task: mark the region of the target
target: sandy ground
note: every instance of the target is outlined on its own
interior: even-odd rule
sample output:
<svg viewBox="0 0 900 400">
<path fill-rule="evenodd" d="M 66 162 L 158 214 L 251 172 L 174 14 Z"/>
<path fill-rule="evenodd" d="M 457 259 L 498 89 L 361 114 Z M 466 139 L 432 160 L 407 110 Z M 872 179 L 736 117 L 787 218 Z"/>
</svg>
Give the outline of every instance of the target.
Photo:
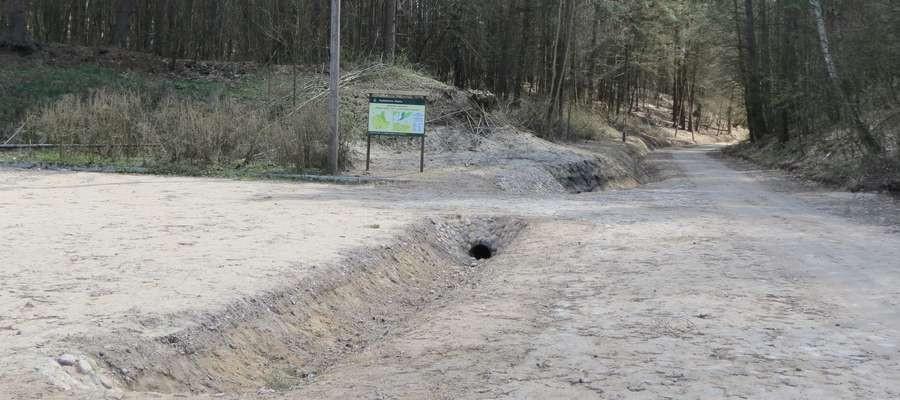
<svg viewBox="0 0 900 400">
<path fill-rule="evenodd" d="M 804 190 L 760 171 L 736 172 L 699 150 L 673 151 L 673 163 L 685 176 L 638 190 L 580 195 L 578 201 L 594 203 L 590 211 L 576 208 L 550 220 L 537 220 L 506 255 L 493 261 L 482 285 L 440 305 L 408 325 L 406 332 L 329 370 L 313 384 L 278 398 L 460 399 L 465 398 L 703 399 L 716 398 L 793 399 L 887 399 L 900 397 L 900 247 L 896 202 L 880 197 L 878 218 L 845 218 L 859 197 L 873 203 L 873 195 L 854 195 Z"/>
<path fill-rule="evenodd" d="M 322 193 L 341 193 L 343 188 L 312 185 L 80 173 L 2 170 L 0 174 L 0 239 L 4 261 L 0 273 L 0 357 L 5 363 L 28 365 L 55 353 L 77 350 L 57 347 L 62 336 L 94 336 L 137 332 L 149 336 L 159 336 L 191 324 L 196 313 L 221 307 L 238 298 L 256 294 L 281 282 L 298 280 L 318 265 L 332 261 L 348 249 L 384 243 L 417 216 L 415 212 L 386 211 L 351 199 L 322 201 Z M 0 372 L 0 379 L 20 380 L 20 371 L 4 367 Z"/>
<path fill-rule="evenodd" d="M 535 399 L 558 398 L 610 399 L 805 398 L 887 399 L 900 397 L 900 209 L 894 200 L 874 195 L 851 195 L 798 186 L 772 173 L 722 162 L 707 147 L 670 150 L 656 155 L 668 180 L 635 189 L 574 195 L 548 194 L 536 197 L 496 192 L 435 192 L 413 187 L 344 187 L 113 175 L 0 171 L 0 202 L 4 264 L 0 294 L 0 387 L 12 394 L 28 394 L 35 368 L 66 349 L 57 348 L 58 339 L 71 334 L 107 334 L 135 329 L 153 336 L 191 323 L 192 312 L 218 307 L 234 296 L 266 289 L 285 274 L 298 274 L 351 248 L 382 242 L 417 218 L 435 215 L 512 215 L 528 221 L 528 228 L 499 255 L 481 266 L 477 281 L 431 303 L 381 340 L 311 375 L 308 384 L 273 391 L 262 383 L 240 394 L 200 394 L 199 398 L 332 399 Z M 171 398 L 159 393 L 113 393 L 114 398 Z"/>
<path fill-rule="evenodd" d="M 598 174 L 598 182 L 591 183 L 597 187 L 580 187 L 580 191 L 599 189 L 634 187 L 647 180 L 649 174 L 638 164 L 651 150 L 644 141 L 631 136 L 625 146 L 618 140 L 606 138 L 581 142 L 575 145 L 563 145 L 547 141 L 507 125 L 482 136 L 468 130 L 450 127 L 436 127 L 426 137 L 425 174 L 419 173 L 420 159 L 419 138 L 375 137 L 372 141 L 370 171 L 365 170 L 365 142 L 354 148 L 355 162 L 350 174 L 384 178 L 411 183 L 435 193 L 449 192 L 451 197 L 498 192 L 531 196 L 566 192 L 576 189 L 560 182 L 560 175 L 573 175 L 573 168 L 592 169 L 595 165 L 598 171 L 579 171 L 583 174 Z"/>
</svg>

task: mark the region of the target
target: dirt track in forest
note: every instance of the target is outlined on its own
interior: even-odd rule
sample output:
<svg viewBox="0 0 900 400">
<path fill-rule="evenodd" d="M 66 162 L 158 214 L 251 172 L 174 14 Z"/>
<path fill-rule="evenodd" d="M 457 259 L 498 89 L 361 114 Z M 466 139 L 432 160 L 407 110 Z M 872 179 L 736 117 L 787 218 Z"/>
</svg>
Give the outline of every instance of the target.
<svg viewBox="0 0 900 400">
<path fill-rule="evenodd" d="M 509 250 L 489 263 L 481 285 L 459 292 L 407 324 L 405 329 L 383 344 L 352 357 L 323 373 L 313 384 L 277 398 L 509 398 L 513 399 L 568 398 L 636 399 L 745 398 L 768 399 L 827 398 L 887 399 L 900 397 L 900 239 L 896 201 L 870 194 L 852 195 L 799 187 L 779 176 L 746 168 L 739 171 L 708 155 L 709 148 L 671 150 L 671 165 L 684 173 L 679 177 L 636 190 L 578 195 L 570 200 L 580 206 L 567 209 L 564 201 L 554 217 L 536 218 Z"/>
<path fill-rule="evenodd" d="M 247 200 L 286 209 L 345 207 L 378 216 L 362 224 L 381 224 L 391 234 L 409 221 L 432 216 L 507 216 L 523 221 L 527 226 L 491 259 L 477 265 L 462 284 L 442 290 L 397 321 L 385 333 L 315 370 L 302 371 L 303 381 L 276 388 L 269 382 L 222 394 L 213 389 L 198 398 L 329 399 L 350 398 L 383 399 L 583 398 L 587 399 L 730 398 L 781 399 L 812 398 L 888 399 L 900 397 L 900 209 L 895 200 L 877 195 L 834 192 L 798 185 L 773 173 L 727 163 L 711 155 L 716 148 L 700 147 L 661 151 L 655 157 L 668 179 L 636 189 L 538 197 L 490 193 L 435 193 L 403 187 L 338 188 L 218 181 L 206 183 L 224 192 L 240 187 L 255 188 L 232 201 L 239 213 L 254 213 Z M 10 355 L 53 353 L 35 344 L 52 347 L 53 329 L 41 326 L 33 332 L 46 334 L 43 342 L 20 337 L 20 348 L 4 348 Z M 3 314 L 37 316 L 41 301 L 13 303 Z M 389 233 L 343 241 L 336 232 L 334 253 L 360 240 L 389 242 Z M 7 282 L 29 283 L 28 267 L 18 275 L 5 269 L 4 289 L 13 289 Z M 167 398 L 171 395 L 112 391 L 119 398 Z M 21 332 L 47 319 L 2 322 Z M 196 196 L 200 180 L 184 186 L 184 195 Z M 111 327 L 83 325 L 86 333 L 109 331 Z M 3 370 L 0 382 L 10 383 L 16 371 Z M 109 318 L 113 328 L 131 320 Z M 4 343 L 14 332 L 3 330 Z"/>
</svg>

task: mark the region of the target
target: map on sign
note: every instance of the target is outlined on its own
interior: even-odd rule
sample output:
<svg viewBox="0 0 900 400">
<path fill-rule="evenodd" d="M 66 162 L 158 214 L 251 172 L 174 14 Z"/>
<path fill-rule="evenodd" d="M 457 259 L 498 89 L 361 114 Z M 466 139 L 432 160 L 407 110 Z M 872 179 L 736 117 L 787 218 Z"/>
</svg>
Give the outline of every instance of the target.
<svg viewBox="0 0 900 400">
<path fill-rule="evenodd" d="M 412 99 L 377 97 L 371 97 L 369 104 L 369 124 L 368 128 L 369 134 L 400 135 L 425 135 L 426 104 L 424 99 Z"/>
</svg>

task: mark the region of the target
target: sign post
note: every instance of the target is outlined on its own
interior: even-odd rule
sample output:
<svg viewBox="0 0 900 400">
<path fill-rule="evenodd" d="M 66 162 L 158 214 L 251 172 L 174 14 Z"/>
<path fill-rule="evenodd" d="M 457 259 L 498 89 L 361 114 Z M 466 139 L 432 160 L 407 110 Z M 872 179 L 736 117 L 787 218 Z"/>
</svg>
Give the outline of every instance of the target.
<svg viewBox="0 0 900 400">
<path fill-rule="evenodd" d="M 367 141 L 366 162 L 366 171 L 370 170 L 371 148 L 372 136 L 416 137 L 420 138 L 420 173 L 424 171 L 425 134 L 426 124 L 426 93 L 410 92 L 386 91 L 386 92 L 369 92 L 369 107 Z"/>
</svg>

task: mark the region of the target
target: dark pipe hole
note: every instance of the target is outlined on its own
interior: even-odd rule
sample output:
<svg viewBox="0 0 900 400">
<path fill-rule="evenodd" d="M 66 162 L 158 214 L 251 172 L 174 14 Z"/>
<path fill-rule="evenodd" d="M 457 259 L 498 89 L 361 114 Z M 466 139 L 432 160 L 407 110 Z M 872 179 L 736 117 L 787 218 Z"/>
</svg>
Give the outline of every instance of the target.
<svg viewBox="0 0 900 400">
<path fill-rule="evenodd" d="M 475 245 L 470 249 L 469 254 L 472 257 L 478 260 L 487 259 L 491 258 L 493 256 L 493 252 L 489 246 L 480 243 Z"/>
</svg>

